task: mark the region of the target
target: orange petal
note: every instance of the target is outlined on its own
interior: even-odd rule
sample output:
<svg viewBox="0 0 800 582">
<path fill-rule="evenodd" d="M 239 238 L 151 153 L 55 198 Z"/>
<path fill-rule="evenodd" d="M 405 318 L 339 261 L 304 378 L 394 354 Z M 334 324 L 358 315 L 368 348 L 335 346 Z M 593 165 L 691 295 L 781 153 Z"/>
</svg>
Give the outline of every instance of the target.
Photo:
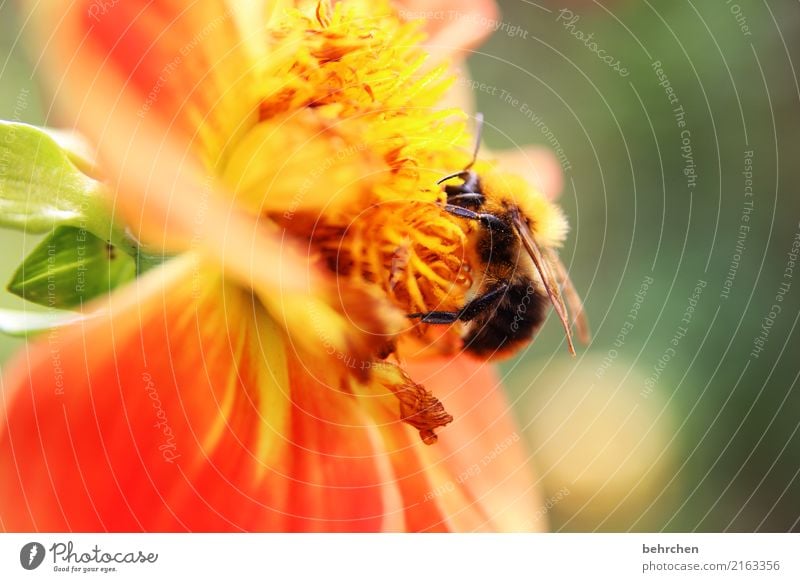
<svg viewBox="0 0 800 582">
<path fill-rule="evenodd" d="M 186 3 L 175 0 L 155 0 L 147 2 L 98 2 L 94 0 L 73 0 L 67 4 L 55 0 L 31 1 L 32 22 L 38 35 L 38 46 L 43 46 L 44 65 L 54 88 L 54 98 L 72 114 L 76 114 L 79 125 L 94 129 L 90 134 L 94 139 L 104 135 L 109 139 L 124 140 L 127 136 L 107 133 L 114 128 L 105 125 L 107 113 L 132 115 L 140 120 L 155 116 L 170 131 L 182 131 L 186 139 L 203 145 L 210 159 L 219 154 L 249 115 L 254 118 L 257 101 L 257 88 L 254 83 L 254 56 L 242 39 L 240 27 L 245 22 L 237 10 L 245 9 L 252 20 L 252 3 L 227 3 L 221 0 Z M 134 105 L 133 110 L 123 110 L 120 105 Z M 119 103 L 123 96 L 131 103 Z"/>
<path fill-rule="evenodd" d="M 147 3 L 39 0 L 30 2 L 30 37 L 42 53 L 40 74 L 52 90 L 53 107 L 96 145 L 102 170 L 117 189 L 114 204 L 138 238 L 158 247 L 185 248 L 197 235 L 195 225 L 208 221 L 202 214 L 205 199 L 214 197 L 215 184 L 209 174 L 221 162 L 227 147 L 256 121 L 258 96 L 254 57 L 248 43 L 241 40 L 239 2 L 229 6 L 221 0 L 187 3 L 170 0 L 154 0 Z"/>
<path fill-rule="evenodd" d="M 499 11 L 496 3 L 492 0 L 399 0 L 395 2 L 398 6 L 400 16 L 409 20 L 424 20 L 429 36 L 426 48 L 437 59 L 467 58 L 470 50 L 477 46 L 494 31 L 494 24 L 499 18 Z"/>
<path fill-rule="evenodd" d="M 455 417 L 453 422 L 437 431 L 438 443 L 425 446 L 414 428 L 397 422 L 399 406 L 395 396 L 380 396 L 374 387 L 357 391 L 363 405 L 380 428 L 381 443 L 388 453 L 392 471 L 405 511 L 406 528 L 410 531 L 543 531 L 547 527 L 543 502 L 522 437 L 492 366 L 461 355 L 456 357 L 412 361 L 406 367 L 414 380 L 422 383 L 443 401 L 445 409 Z"/>
<path fill-rule="evenodd" d="M 502 169 L 522 176 L 529 183 L 551 200 L 556 200 L 562 192 L 564 184 L 564 178 L 561 164 L 553 151 L 548 148 L 540 146 L 524 146 L 519 149 L 512 150 L 493 151 L 487 156 L 497 158 Z"/>
<path fill-rule="evenodd" d="M 470 502 L 464 492 L 456 489 L 455 475 L 450 474 L 444 463 L 436 459 L 435 451 L 440 444 L 430 446 L 423 444 L 418 431 L 399 421 L 400 407 L 396 397 L 388 393 L 381 396 L 372 386 L 357 391 L 362 407 L 379 427 L 378 435 L 393 482 L 400 499 L 403 517 L 403 526 L 406 531 L 421 532 L 470 531 L 470 527 L 463 527 L 465 521 L 471 520 L 474 526 L 480 523 L 482 515 L 479 506 Z M 454 507 L 460 508 L 461 514 L 455 522 L 445 512 Z M 448 503 L 442 503 L 441 496 L 448 494 Z M 442 432 L 448 431 L 446 426 Z"/>
<path fill-rule="evenodd" d="M 409 374 L 433 392 L 443 403 L 446 409 L 456 420 L 440 431 L 438 444 L 428 448 L 434 459 L 433 464 L 445 477 L 439 482 L 437 499 L 454 530 L 543 531 L 547 525 L 542 513 L 543 501 L 530 464 L 530 455 L 526 450 L 523 436 L 513 417 L 513 412 L 493 367 L 462 354 L 454 358 L 439 358 L 411 362 L 407 367 Z"/>
<path fill-rule="evenodd" d="M 200 275 L 197 263 L 180 258 L 145 276 L 111 300 L 108 309 L 82 326 L 53 332 L 29 346 L 5 372 L 0 420 L 0 471 L 5 476 L 0 491 L 0 523 L 10 531 L 103 531 L 371 530 L 405 528 L 403 499 L 374 424 L 352 395 L 343 393 L 341 385 L 310 375 L 312 368 L 287 350 L 285 335 L 248 293 L 216 277 Z M 422 466 L 416 463 L 413 473 L 423 474 Z"/>
</svg>

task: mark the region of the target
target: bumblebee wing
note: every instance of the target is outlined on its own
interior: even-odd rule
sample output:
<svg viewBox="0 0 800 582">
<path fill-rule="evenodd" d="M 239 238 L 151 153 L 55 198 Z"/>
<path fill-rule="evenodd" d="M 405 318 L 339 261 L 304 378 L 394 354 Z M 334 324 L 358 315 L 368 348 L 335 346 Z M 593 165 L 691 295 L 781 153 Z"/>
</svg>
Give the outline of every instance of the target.
<svg viewBox="0 0 800 582">
<path fill-rule="evenodd" d="M 582 344 L 587 344 L 591 338 L 590 326 L 584 308 L 583 303 L 570 278 L 567 270 L 557 253 L 551 249 L 547 249 L 546 253 L 549 261 L 555 271 L 560 283 L 569 312 L 573 314 L 573 320 L 576 327 L 577 335 Z"/>
<path fill-rule="evenodd" d="M 560 293 L 559 285 L 550 268 L 550 261 L 546 259 L 536 242 L 534 237 L 517 208 L 512 208 L 510 213 L 513 225 L 531 258 L 538 272 L 555 311 L 565 330 L 569 350 L 571 354 L 575 355 L 570 324 L 566 307 Z"/>
</svg>

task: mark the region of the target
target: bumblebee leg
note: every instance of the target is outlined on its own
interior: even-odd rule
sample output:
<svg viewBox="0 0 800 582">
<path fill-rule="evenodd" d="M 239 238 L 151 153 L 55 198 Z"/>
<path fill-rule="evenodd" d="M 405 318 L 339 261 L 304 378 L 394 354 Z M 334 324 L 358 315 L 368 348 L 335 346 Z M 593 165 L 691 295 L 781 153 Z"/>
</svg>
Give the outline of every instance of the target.
<svg viewBox="0 0 800 582">
<path fill-rule="evenodd" d="M 502 297 L 508 288 L 508 283 L 501 283 L 484 294 L 470 301 L 461 309 L 457 311 L 433 311 L 425 313 L 416 313 L 407 315 L 408 318 L 420 318 L 422 322 L 432 324 L 451 324 L 457 321 L 470 321 L 486 310 L 494 306 Z"/>
<path fill-rule="evenodd" d="M 456 216 L 467 219 L 480 221 L 485 226 L 490 229 L 507 230 L 507 225 L 499 218 L 492 214 L 484 213 L 480 213 L 452 204 L 445 204 L 444 209 L 448 212 Z"/>
<path fill-rule="evenodd" d="M 448 203 L 444 205 L 444 209 L 448 212 L 456 216 L 472 220 L 480 220 L 481 214 L 479 213 L 460 206 Z"/>
<path fill-rule="evenodd" d="M 411 319 L 419 317 L 422 322 L 432 324 L 452 324 L 459 320 L 461 311 L 433 311 L 425 313 L 418 313 L 408 314 L 406 317 Z"/>
<path fill-rule="evenodd" d="M 460 311 L 459 319 L 463 321 L 470 321 L 486 310 L 490 309 L 500 301 L 505 293 L 508 289 L 508 283 L 500 283 L 482 295 L 468 302 Z"/>
</svg>

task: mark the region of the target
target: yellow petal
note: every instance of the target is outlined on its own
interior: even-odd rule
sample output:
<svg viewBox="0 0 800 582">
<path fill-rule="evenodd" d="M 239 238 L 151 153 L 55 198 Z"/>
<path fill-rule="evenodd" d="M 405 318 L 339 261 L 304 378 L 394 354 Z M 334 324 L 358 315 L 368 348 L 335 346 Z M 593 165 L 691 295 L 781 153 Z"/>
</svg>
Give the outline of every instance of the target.
<svg viewBox="0 0 800 582">
<path fill-rule="evenodd" d="M 346 205 L 357 208 L 364 192 L 369 192 L 378 175 L 375 171 L 383 168 L 381 159 L 371 152 L 363 136 L 365 128 L 363 123 L 353 122 L 334 123 L 321 119 L 314 110 L 306 109 L 292 114 L 275 117 L 258 124 L 234 148 L 223 171 L 223 181 L 236 195 L 237 202 L 254 214 L 276 214 L 290 220 L 297 212 L 333 212 Z"/>
</svg>

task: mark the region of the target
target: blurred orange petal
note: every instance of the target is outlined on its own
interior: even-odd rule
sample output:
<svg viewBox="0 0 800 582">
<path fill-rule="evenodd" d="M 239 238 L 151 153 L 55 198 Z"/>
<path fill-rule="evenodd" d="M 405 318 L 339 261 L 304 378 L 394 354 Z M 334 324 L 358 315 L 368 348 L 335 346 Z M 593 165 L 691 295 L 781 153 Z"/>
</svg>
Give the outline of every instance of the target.
<svg viewBox="0 0 800 582">
<path fill-rule="evenodd" d="M 493 32 L 493 22 L 499 19 L 499 10 L 494 0 L 472 0 L 468 2 L 461 0 L 398 0 L 400 15 L 408 20 L 423 20 L 429 35 L 425 48 L 436 58 L 466 58 L 471 50 L 477 46 Z"/>
<path fill-rule="evenodd" d="M 150 274 L 115 298 L 103 315 L 77 327 L 53 332 L 27 348 L 6 372 L 4 379 L 0 463 L 5 478 L 0 503 L 0 523 L 9 531 L 95 531 L 378 530 L 385 526 L 404 528 L 403 509 L 392 472 L 375 429 L 352 395 L 313 376 L 287 349 L 286 338 L 248 293 L 215 277 L 194 278 L 196 264 L 182 258 Z"/>
<path fill-rule="evenodd" d="M 0 437 L 0 468 L 6 477 L 0 501 L 0 521 L 7 531 L 314 531 L 417 531 L 517 529 L 533 507 L 525 458 L 512 442 L 479 474 L 463 479 L 464 472 L 516 432 L 500 392 L 490 388 L 496 380 L 487 366 L 466 359 L 413 366 L 415 372 L 444 393 L 449 385 L 448 405 L 458 410 L 459 418 L 437 447 L 423 445 L 413 430 L 397 421 L 395 401 L 382 402 L 369 392 L 355 396 L 327 380 L 324 372 L 293 355 L 286 338 L 248 294 L 216 277 L 197 278 L 196 264 L 188 258 L 177 260 L 137 281 L 85 325 L 52 332 L 26 349 L 6 372 L 2 394 L 3 410 Z"/>
<path fill-rule="evenodd" d="M 221 162 L 226 148 L 255 122 L 258 96 L 254 73 L 256 65 L 248 44 L 241 41 L 238 23 L 243 20 L 222 0 L 186 4 L 175 0 L 157 0 L 146 3 L 73 0 L 67 3 L 47 0 L 31 2 L 30 12 L 45 79 L 50 82 L 55 110 L 95 143 L 103 170 L 116 190 L 114 206 L 133 230 L 134 235 L 155 247 L 186 248 L 191 240 L 202 240 L 196 232 L 205 222 L 198 209 L 218 196 L 212 168 Z"/>
<path fill-rule="evenodd" d="M 549 199 L 554 200 L 558 198 L 562 192 L 564 184 L 564 179 L 561 165 L 556 156 L 549 148 L 538 146 L 524 146 L 515 150 L 494 151 L 493 153 L 498 159 L 502 169 L 519 175 L 532 185 Z"/>
<path fill-rule="evenodd" d="M 522 435 L 513 416 L 513 409 L 505 394 L 493 366 L 462 354 L 452 358 L 436 358 L 409 362 L 407 368 L 410 374 L 440 397 L 445 407 L 456 419 L 443 431 L 433 453 L 444 463 L 444 472 L 462 489 L 443 492 L 440 503 L 448 507 L 446 513 L 452 519 L 464 518 L 471 512 L 479 512 L 480 520 L 470 525 L 469 530 L 512 531 L 544 531 L 547 525 L 539 516 L 542 502 Z M 465 505 L 461 495 L 470 501 Z"/>
<path fill-rule="evenodd" d="M 42 0 L 31 4 L 32 21 L 47 42 L 37 46 L 43 46 L 44 66 L 51 68 L 50 78 L 55 82 L 54 99 L 71 114 L 78 114 L 78 123 L 107 134 L 109 127 L 97 127 L 98 110 L 114 109 L 119 114 L 131 114 L 138 121 L 154 117 L 170 132 L 182 132 L 188 141 L 200 143 L 209 154 L 220 152 L 249 116 L 254 119 L 258 88 L 255 82 L 255 57 L 242 40 L 237 9 L 252 8 L 252 4 L 211 0 L 187 3 L 176 0 L 154 0 L 146 3 L 128 2 L 99 2 L 92 0 L 72 0 L 65 2 Z M 125 96 L 131 103 L 120 103 L 118 99 Z M 124 110 L 127 105 L 135 105 L 134 110 Z"/>
</svg>

